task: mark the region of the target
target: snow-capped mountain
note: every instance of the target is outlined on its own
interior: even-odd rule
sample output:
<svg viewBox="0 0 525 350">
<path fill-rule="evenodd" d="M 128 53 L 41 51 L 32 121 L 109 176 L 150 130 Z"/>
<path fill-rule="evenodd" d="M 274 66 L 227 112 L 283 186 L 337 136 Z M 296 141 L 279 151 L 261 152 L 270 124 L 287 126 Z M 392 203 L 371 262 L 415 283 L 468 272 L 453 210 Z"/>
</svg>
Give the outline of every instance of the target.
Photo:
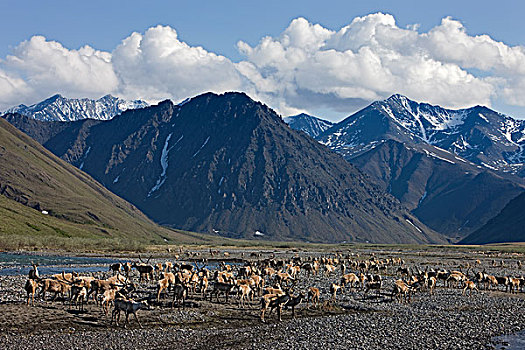
<svg viewBox="0 0 525 350">
<path fill-rule="evenodd" d="M 390 139 L 409 144 L 429 144 L 446 150 L 477 165 L 488 169 L 525 176 L 525 121 L 517 120 L 482 106 L 456 110 L 452 110 L 424 103 L 415 102 L 401 95 L 394 95 L 386 100 L 375 102 L 342 121 L 318 137 L 319 141 L 347 157 L 352 157 L 357 154 L 372 148 L 380 142 Z"/>
<path fill-rule="evenodd" d="M 44 121 L 74 121 L 84 119 L 89 119 L 108 120 L 128 109 L 135 109 L 150 106 L 144 101 L 139 100 L 129 101 L 109 95 L 104 96 L 96 100 L 86 98 L 80 99 L 69 99 L 58 94 L 31 106 L 21 105 L 8 109 L 5 113 L 16 113 L 34 118 L 34 119 Z"/>
<path fill-rule="evenodd" d="M 458 110 L 452 110 L 412 101 L 402 95 L 394 95 L 386 100 L 375 102 L 321 133 L 316 139 L 338 153 L 370 176 L 384 189 L 396 197 L 424 223 L 433 229 L 450 237 L 451 241 L 456 241 L 476 230 L 501 211 L 509 201 L 523 191 L 525 172 L 524 158 L 525 132 L 525 122 L 501 114 L 481 106 Z"/>
<path fill-rule="evenodd" d="M 298 115 L 286 117 L 282 119 L 293 129 L 302 131 L 314 138 L 316 137 L 326 130 L 333 126 L 334 123 L 312 116 L 303 113 Z"/>
</svg>

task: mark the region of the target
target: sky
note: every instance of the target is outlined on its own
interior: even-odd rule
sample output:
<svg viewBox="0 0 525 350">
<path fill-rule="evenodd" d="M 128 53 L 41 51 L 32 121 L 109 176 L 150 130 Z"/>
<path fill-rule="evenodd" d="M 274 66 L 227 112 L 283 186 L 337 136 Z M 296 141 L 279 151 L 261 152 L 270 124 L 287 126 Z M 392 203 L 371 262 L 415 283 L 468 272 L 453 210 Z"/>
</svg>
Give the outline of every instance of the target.
<svg viewBox="0 0 525 350">
<path fill-rule="evenodd" d="M 73 98 L 97 98 L 109 94 L 129 99 L 143 99 L 152 103 L 169 98 L 177 102 L 204 92 L 244 91 L 253 98 L 267 104 L 284 116 L 305 112 L 332 120 L 339 120 L 375 101 L 400 93 L 412 99 L 456 109 L 477 105 L 485 105 L 520 119 L 525 118 L 525 41 L 524 3 L 520 1 L 382 1 L 272 1 L 106 1 L 0 1 L 0 111 L 19 104 L 33 104 L 57 93 Z"/>
</svg>

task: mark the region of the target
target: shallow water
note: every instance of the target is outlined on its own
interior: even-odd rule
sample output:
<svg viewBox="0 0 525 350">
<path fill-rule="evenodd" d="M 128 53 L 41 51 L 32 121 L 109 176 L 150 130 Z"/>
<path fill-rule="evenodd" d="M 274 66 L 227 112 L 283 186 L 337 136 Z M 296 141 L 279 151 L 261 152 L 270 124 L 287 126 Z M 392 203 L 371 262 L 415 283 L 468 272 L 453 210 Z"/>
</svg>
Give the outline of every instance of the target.
<svg viewBox="0 0 525 350">
<path fill-rule="evenodd" d="M 0 276 L 27 275 L 32 267 L 31 264 L 33 262 L 37 264 L 40 275 L 48 275 L 60 273 L 64 271 L 69 272 L 74 271 L 78 273 L 108 272 L 110 264 L 117 262 L 125 262 L 130 260 L 126 259 L 95 257 L 81 257 L 54 255 L 43 255 L 23 253 L 2 252 L 0 255 Z M 209 269 L 216 269 L 219 263 L 215 262 L 211 262 L 205 265 Z M 228 262 L 228 264 L 233 266 L 242 265 L 242 263 L 234 262 Z"/>
<path fill-rule="evenodd" d="M 505 349 L 506 350 L 521 350 L 525 349 L 525 330 L 510 335 L 506 335 L 495 338 L 496 345 L 496 349 L 501 350 Z"/>
<path fill-rule="evenodd" d="M 108 271 L 109 265 L 120 260 L 112 258 L 86 257 L 77 257 L 54 255 L 42 255 L 18 253 L 0 253 L 0 276 L 13 275 L 27 275 L 31 267 L 31 262 L 38 264 L 38 270 L 41 275 L 46 275 L 60 273 L 64 271 L 68 272 L 72 270 L 79 272 L 89 273 L 93 272 Z"/>
</svg>

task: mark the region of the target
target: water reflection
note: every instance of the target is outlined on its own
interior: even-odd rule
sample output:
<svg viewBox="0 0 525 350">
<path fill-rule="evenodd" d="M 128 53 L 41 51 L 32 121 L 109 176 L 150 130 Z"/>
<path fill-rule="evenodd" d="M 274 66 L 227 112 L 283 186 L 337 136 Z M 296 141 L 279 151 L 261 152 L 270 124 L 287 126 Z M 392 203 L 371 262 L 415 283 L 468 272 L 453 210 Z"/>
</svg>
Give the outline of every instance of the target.
<svg viewBox="0 0 525 350">
<path fill-rule="evenodd" d="M 41 275 L 46 275 L 58 273 L 65 271 L 74 270 L 80 273 L 89 273 L 94 272 L 107 271 L 109 264 L 119 261 L 125 261 L 121 259 L 93 257 L 78 257 L 54 255 L 42 255 L 22 253 L 0 253 L 0 275 L 24 275 L 28 273 L 31 268 L 31 262 L 38 264 L 38 268 Z"/>
</svg>

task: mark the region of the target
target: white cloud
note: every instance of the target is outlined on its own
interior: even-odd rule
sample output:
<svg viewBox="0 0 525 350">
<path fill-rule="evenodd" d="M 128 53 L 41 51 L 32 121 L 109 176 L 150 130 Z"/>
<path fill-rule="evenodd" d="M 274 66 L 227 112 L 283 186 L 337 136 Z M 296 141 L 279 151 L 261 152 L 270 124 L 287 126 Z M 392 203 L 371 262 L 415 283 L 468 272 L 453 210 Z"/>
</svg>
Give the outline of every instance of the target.
<svg viewBox="0 0 525 350">
<path fill-rule="evenodd" d="M 17 77 L 11 76 L 4 71 L 0 69 L 0 106 L 9 106 L 19 100 L 20 96 L 26 96 L 30 94 L 30 89 L 26 83 L 23 79 Z"/>
<path fill-rule="evenodd" d="M 476 77 L 469 73 L 450 57 L 439 59 L 430 49 L 430 34 L 419 34 L 414 27 L 407 29 L 398 28 L 392 16 L 379 13 L 354 19 L 352 23 L 335 32 L 310 24 L 304 19 L 295 19 L 279 38 L 265 38 L 253 48 L 242 42 L 238 43 L 240 50 L 246 55 L 246 59 L 259 68 L 260 76 L 254 75 L 250 78 L 256 86 L 265 85 L 277 85 L 281 88 L 267 93 L 267 99 L 296 108 L 308 108 L 313 96 L 318 96 L 315 100 L 328 107 L 336 105 L 340 110 L 351 101 L 370 101 L 387 97 L 393 93 L 401 93 L 417 100 L 427 101 L 449 107 L 462 107 L 478 104 L 489 105 L 496 89 L 487 79 Z"/>
<path fill-rule="evenodd" d="M 20 43 L 6 59 L 0 62 L 0 69 L 4 71 L 4 77 L 10 77 L 3 81 L 10 82 L 6 88 L 5 84 L 0 85 L 0 100 L 4 103 L 17 103 L 29 100 L 46 98 L 58 92 L 62 92 L 72 97 L 97 97 L 109 91 L 114 91 L 119 85 L 111 63 L 111 54 L 96 50 L 88 46 L 84 46 L 78 50 L 70 50 L 64 47 L 59 42 L 47 41 L 43 36 L 33 36 L 30 40 Z M 9 84 L 13 88 L 20 89 L 18 97 L 13 95 L 9 88 Z"/>
<path fill-rule="evenodd" d="M 120 82 L 119 94 L 130 98 L 141 98 L 152 100 L 171 98 L 176 101 L 207 91 L 220 92 L 242 89 L 242 80 L 240 75 L 232 62 L 225 57 L 207 51 L 201 47 L 192 47 L 178 39 L 176 31 L 169 27 L 157 26 L 147 30 L 145 34 L 134 33 L 123 41 L 113 52 L 112 62 Z"/>
<path fill-rule="evenodd" d="M 457 64 L 466 68 L 476 68 L 481 70 L 502 73 L 514 73 L 525 74 L 525 67 L 522 62 L 525 62 L 525 48 L 521 47 L 510 47 L 501 42 L 497 42 L 487 35 L 469 36 L 464 27 L 460 22 L 447 17 L 442 20 L 441 25 L 434 28 L 427 33 L 420 36 L 420 44 L 428 50 L 435 59 Z"/>
<path fill-rule="evenodd" d="M 67 49 L 59 43 L 37 36 L 21 43 L 13 50 L 13 54 L 0 61 L 0 110 L 19 103 L 33 103 L 58 92 L 70 97 L 98 97 L 110 93 L 127 98 L 141 98 L 153 102 L 167 98 L 177 101 L 207 91 L 219 92 L 241 90 L 277 109 L 283 114 L 322 109 L 335 111 L 346 114 L 374 100 L 385 98 L 394 93 L 404 94 L 411 98 L 453 108 L 465 107 L 477 104 L 489 105 L 497 100 L 498 104 L 525 106 L 525 48 L 521 46 L 509 46 L 486 35 L 471 36 L 459 21 L 447 17 L 437 26 L 426 32 L 420 33 L 418 24 L 400 28 L 392 15 L 377 13 L 353 19 L 351 23 L 336 31 L 314 24 L 303 18 L 294 19 L 279 37 L 263 37 L 255 47 L 241 41 L 236 45 L 245 58 L 237 64 L 225 57 L 181 41 L 173 28 L 162 26 L 152 27 L 144 33 L 133 33 L 122 41 L 112 52 L 98 51 L 88 46 L 75 50 Z"/>
</svg>

